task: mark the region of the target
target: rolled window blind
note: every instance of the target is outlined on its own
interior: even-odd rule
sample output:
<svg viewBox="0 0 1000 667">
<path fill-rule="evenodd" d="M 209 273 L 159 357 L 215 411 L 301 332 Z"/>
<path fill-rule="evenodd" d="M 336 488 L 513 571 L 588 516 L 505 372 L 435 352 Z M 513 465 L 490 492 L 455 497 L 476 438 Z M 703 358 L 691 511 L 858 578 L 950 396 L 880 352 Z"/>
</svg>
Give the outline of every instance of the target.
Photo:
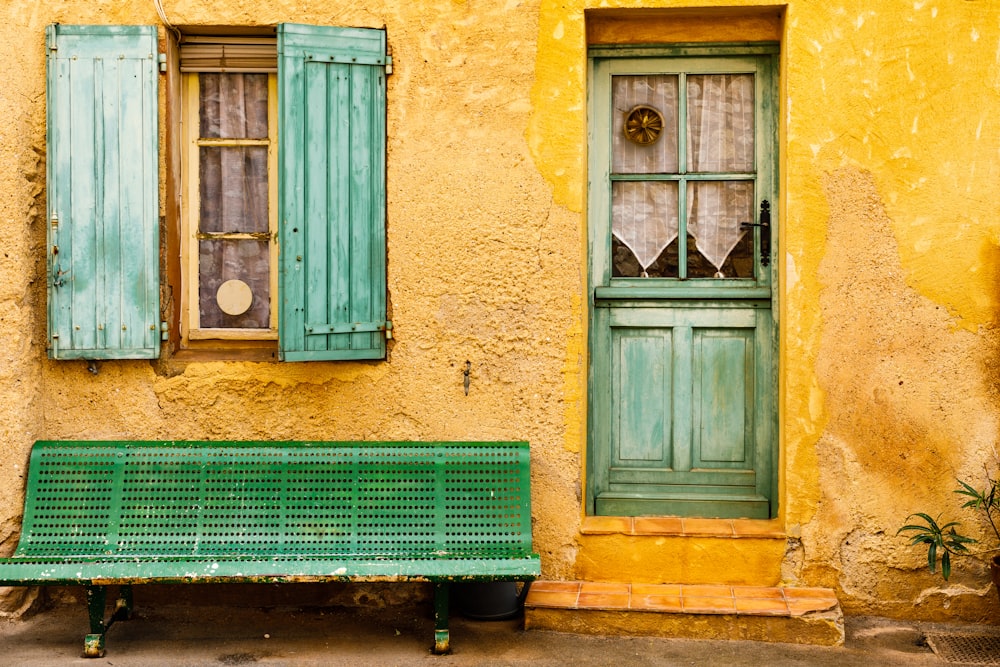
<svg viewBox="0 0 1000 667">
<path fill-rule="evenodd" d="M 180 45 L 180 72 L 277 72 L 276 38 L 264 36 L 243 37 L 239 36 L 195 36 L 189 35 L 184 37 Z"/>
</svg>

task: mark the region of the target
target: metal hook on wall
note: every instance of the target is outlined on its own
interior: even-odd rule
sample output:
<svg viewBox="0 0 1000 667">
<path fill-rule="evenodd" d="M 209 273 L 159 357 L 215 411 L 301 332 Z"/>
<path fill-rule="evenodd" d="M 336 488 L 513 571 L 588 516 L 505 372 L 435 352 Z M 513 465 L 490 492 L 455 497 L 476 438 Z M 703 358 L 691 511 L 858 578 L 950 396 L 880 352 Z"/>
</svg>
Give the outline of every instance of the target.
<svg viewBox="0 0 1000 667">
<path fill-rule="evenodd" d="M 466 366 L 463 372 L 464 377 L 463 382 L 465 395 L 468 396 L 471 382 L 471 361 L 468 360 L 465 362 Z"/>
</svg>

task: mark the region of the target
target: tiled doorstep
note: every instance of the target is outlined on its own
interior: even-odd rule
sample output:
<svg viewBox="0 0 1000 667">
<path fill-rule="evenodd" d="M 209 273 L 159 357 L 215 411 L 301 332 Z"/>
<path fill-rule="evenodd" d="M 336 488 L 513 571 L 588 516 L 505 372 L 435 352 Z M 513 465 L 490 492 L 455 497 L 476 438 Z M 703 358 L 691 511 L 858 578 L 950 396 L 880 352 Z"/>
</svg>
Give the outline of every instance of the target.
<svg viewBox="0 0 1000 667">
<path fill-rule="evenodd" d="M 838 601 L 832 589 L 814 588 L 769 587 L 714 585 L 645 584 L 590 582 L 535 581 L 524 604 L 529 608 L 617 611 L 636 611 L 670 613 L 798 617 L 809 613 L 830 611 L 838 608 Z"/>
<path fill-rule="evenodd" d="M 808 588 L 743 586 L 538 581 L 533 583 L 525 604 L 525 628 L 587 634 L 649 636 L 700 639 L 767 641 L 832 646 L 844 645 L 843 615 L 834 592 L 830 589 Z"/>
</svg>

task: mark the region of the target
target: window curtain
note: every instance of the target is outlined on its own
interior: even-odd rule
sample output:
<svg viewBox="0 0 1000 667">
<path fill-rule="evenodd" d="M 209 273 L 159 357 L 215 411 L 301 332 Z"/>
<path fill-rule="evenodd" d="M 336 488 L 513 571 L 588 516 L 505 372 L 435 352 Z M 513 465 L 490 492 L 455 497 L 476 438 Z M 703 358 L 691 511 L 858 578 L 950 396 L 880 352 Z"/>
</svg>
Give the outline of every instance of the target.
<svg viewBox="0 0 1000 667">
<path fill-rule="evenodd" d="M 677 75 L 648 75 L 644 76 L 618 76 L 613 78 L 614 122 L 612 138 L 612 172 L 618 174 L 675 173 L 678 169 L 677 107 L 678 79 Z M 633 252 L 641 267 L 643 275 L 679 233 L 677 184 L 672 182 L 622 181 L 612 184 L 612 233 Z M 624 135 L 624 123 L 629 111 L 639 105 L 648 105 L 659 111 L 664 117 L 664 129 L 659 139 L 651 145 L 642 146 L 629 141 Z"/>
<path fill-rule="evenodd" d="M 270 313 L 268 241 L 264 239 L 213 238 L 201 240 L 199 256 L 200 277 L 199 288 L 200 324 L 201 328 L 268 328 Z M 259 234 L 268 232 L 268 202 L 267 145 L 247 146 L 200 146 L 200 231 L 213 234 Z M 202 73 L 199 77 L 200 99 L 200 137 L 207 139 L 268 139 L 268 74 Z M 231 278 L 241 280 L 250 287 L 253 298 L 251 309 L 240 315 L 228 315 L 220 309 L 216 297 L 220 285 Z"/>
<path fill-rule="evenodd" d="M 754 79 L 752 74 L 687 75 L 685 84 L 687 97 L 686 160 L 688 173 L 751 174 L 755 171 Z M 612 130 L 612 172 L 616 174 L 679 174 L 677 124 L 679 76 L 673 75 L 614 76 L 612 85 L 614 126 Z M 617 181 L 612 184 L 612 234 L 636 256 L 644 277 L 647 270 L 679 234 L 678 187 L 674 181 Z M 746 233 L 739 225 L 753 220 L 754 188 L 752 180 L 693 180 L 688 182 L 686 192 L 686 230 L 694 239 L 698 250 L 718 271 Z M 664 118 L 664 131 L 656 142 L 645 147 L 632 143 L 624 135 L 624 121 L 629 111 L 637 105 L 649 105 L 661 112 Z"/>
<path fill-rule="evenodd" d="M 754 82 L 751 74 L 723 74 L 719 75 L 691 75 L 687 77 L 688 113 L 687 159 L 690 172 L 749 173 L 754 172 Z M 752 181 L 709 181 L 687 183 L 687 231 L 695 238 L 697 248 L 718 270 L 747 231 L 740 229 L 740 222 L 752 222 L 754 195 Z"/>
</svg>

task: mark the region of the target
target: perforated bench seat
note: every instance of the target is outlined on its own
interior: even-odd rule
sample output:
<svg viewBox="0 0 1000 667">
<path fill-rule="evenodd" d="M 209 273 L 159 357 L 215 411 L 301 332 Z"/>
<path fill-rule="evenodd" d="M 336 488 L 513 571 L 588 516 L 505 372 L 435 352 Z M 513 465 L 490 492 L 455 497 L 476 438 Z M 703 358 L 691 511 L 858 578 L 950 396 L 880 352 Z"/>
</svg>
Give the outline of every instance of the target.
<svg viewBox="0 0 1000 667">
<path fill-rule="evenodd" d="M 31 453 L 21 538 L 12 558 L 0 559 L 0 585 L 86 585 L 92 632 L 85 639 L 85 655 L 103 656 L 106 631 L 114 621 L 131 615 L 133 583 L 291 583 L 344 581 L 425 581 L 435 583 L 435 652 L 448 652 L 448 585 L 455 581 L 531 581 L 540 574 L 539 556 L 532 552 L 528 444 L 516 442 L 462 443 L 203 442 L 37 442 Z M 106 586 L 120 586 L 115 613 L 105 622 Z"/>
</svg>

